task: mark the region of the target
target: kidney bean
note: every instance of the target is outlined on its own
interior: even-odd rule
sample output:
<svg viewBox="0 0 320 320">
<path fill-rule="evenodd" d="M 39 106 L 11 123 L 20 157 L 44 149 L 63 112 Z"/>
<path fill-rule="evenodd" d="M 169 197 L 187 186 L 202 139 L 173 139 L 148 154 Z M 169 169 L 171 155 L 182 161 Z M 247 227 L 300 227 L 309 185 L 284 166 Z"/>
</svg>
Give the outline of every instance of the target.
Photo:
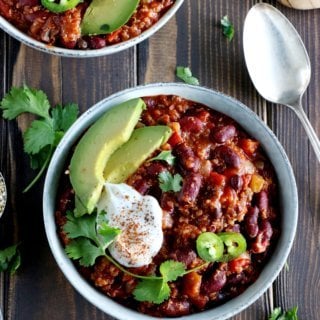
<svg viewBox="0 0 320 320">
<path fill-rule="evenodd" d="M 18 3 L 16 3 L 20 5 L 18 6 L 34 6 L 39 5 L 40 1 L 41 0 L 18 0 Z"/>
<path fill-rule="evenodd" d="M 182 120 L 179 121 L 181 128 L 181 130 L 186 132 L 193 133 L 198 133 L 202 131 L 203 127 L 203 123 L 199 118 L 192 116 L 186 116 L 180 119 Z"/>
<path fill-rule="evenodd" d="M 224 143 L 228 141 L 233 139 L 236 134 L 236 130 L 235 126 L 231 125 L 225 125 L 227 126 L 217 127 L 212 136 L 217 143 Z"/>
<path fill-rule="evenodd" d="M 197 173 L 200 167 L 200 161 L 195 155 L 193 151 L 189 146 L 184 143 L 180 143 L 174 150 L 174 153 L 177 157 L 179 162 L 182 166 L 184 168 L 188 170 L 190 170 Z"/>
<path fill-rule="evenodd" d="M 106 39 L 101 37 L 96 36 L 92 36 L 91 38 L 90 36 L 89 43 L 91 48 L 94 49 L 98 49 L 102 48 L 106 46 Z"/>
<path fill-rule="evenodd" d="M 238 175 L 235 175 L 230 178 L 230 184 L 233 189 L 237 191 L 240 191 L 241 190 L 243 185 L 243 181 L 242 177 Z"/>
<path fill-rule="evenodd" d="M 223 288 L 227 281 L 226 272 L 227 271 L 216 269 L 205 281 L 201 282 L 204 284 L 201 286 L 201 290 L 206 294 L 211 294 L 211 293 L 220 291 Z"/>
<path fill-rule="evenodd" d="M 259 210 L 264 214 L 262 215 L 266 216 L 269 206 L 269 204 L 268 193 L 264 190 L 262 190 L 257 196 L 257 204 L 259 208 Z"/>
<path fill-rule="evenodd" d="M 190 313 L 190 303 L 185 299 L 174 299 L 172 298 L 168 300 L 161 304 L 160 309 L 163 314 L 167 316 L 174 317 L 176 317 L 186 315 Z"/>
<path fill-rule="evenodd" d="M 272 227 L 269 221 L 268 220 L 264 220 L 260 223 L 259 227 L 259 231 L 254 243 L 252 244 L 251 248 L 252 252 L 257 253 L 264 253 L 270 244 L 270 242 L 273 232 Z"/>
<path fill-rule="evenodd" d="M 133 183 L 132 187 L 137 190 L 137 191 L 143 195 L 147 193 L 147 192 L 150 188 L 150 186 L 149 182 L 142 178 L 142 179 L 137 180 Z"/>
<path fill-rule="evenodd" d="M 259 209 L 256 207 L 250 207 L 248 210 L 248 212 L 245 217 L 245 227 L 247 234 L 250 238 L 255 238 L 257 235 L 259 231 L 258 222 Z"/>
<path fill-rule="evenodd" d="M 166 169 L 165 165 L 159 162 L 151 162 L 149 166 L 146 167 L 147 174 L 153 177 L 155 177 L 159 175 L 159 173 L 160 173 L 166 170 Z"/>
<path fill-rule="evenodd" d="M 186 247 L 179 249 L 178 249 L 173 253 L 170 256 L 171 258 L 180 262 L 184 263 L 187 268 L 188 268 L 191 263 L 197 258 L 197 256 L 196 252 L 192 249 L 190 247 L 186 246 Z"/>
<path fill-rule="evenodd" d="M 195 174 L 190 174 L 189 176 L 185 177 L 183 183 L 182 188 L 178 196 L 178 200 L 181 202 L 191 204 L 195 202 L 200 190 L 202 182 L 202 176 L 199 174 L 193 173 Z"/>
<path fill-rule="evenodd" d="M 225 164 L 228 168 L 229 167 L 239 168 L 241 164 L 241 160 L 239 155 L 238 155 L 236 151 L 235 151 L 231 148 L 227 146 L 220 146 L 215 149 L 214 152 Z"/>
</svg>

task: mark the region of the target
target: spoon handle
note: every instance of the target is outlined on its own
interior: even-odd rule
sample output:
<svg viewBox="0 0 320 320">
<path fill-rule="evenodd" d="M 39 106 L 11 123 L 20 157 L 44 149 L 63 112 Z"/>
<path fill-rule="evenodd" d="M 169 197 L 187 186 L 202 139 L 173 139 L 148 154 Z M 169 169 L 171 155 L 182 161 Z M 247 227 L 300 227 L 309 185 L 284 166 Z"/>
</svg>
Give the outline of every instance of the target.
<svg viewBox="0 0 320 320">
<path fill-rule="evenodd" d="M 301 122 L 307 134 L 312 145 L 319 162 L 320 162 L 320 142 L 318 137 L 316 133 L 311 125 L 309 120 L 302 107 L 301 102 L 297 102 L 295 105 L 291 105 L 292 109 L 293 108 Z"/>
</svg>

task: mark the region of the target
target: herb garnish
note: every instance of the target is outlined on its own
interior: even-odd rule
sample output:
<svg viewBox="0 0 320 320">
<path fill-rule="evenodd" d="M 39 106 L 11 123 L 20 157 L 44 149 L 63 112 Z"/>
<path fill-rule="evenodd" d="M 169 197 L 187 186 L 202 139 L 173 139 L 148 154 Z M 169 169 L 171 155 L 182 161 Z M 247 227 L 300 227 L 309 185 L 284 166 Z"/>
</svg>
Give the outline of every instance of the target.
<svg viewBox="0 0 320 320">
<path fill-rule="evenodd" d="M 227 15 L 225 15 L 220 21 L 220 23 L 223 29 L 223 33 L 228 39 L 230 42 L 233 39 L 235 31 L 234 28 L 233 24 L 230 21 Z"/>
<path fill-rule="evenodd" d="M 75 104 L 68 104 L 63 107 L 62 105 L 56 105 L 55 108 L 51 108 L 47 96 L 43 91 L 30 88 L 25 85 L 22 87 L 13 87 L 4 97 L 0 103 L 0 109 L 2 109 L 4 118 L 10 120 L 14 119 L 23 113 L 31 113 L 39 118 L 31 122 L 30 126 L 23 135 L 24 145 L 24 150 L 30 157 L 31 168 L 40 170 L 32 182 L 25 188 L 24 192 L 28 191 L 39 179 L 48 165 L 52 155 L 56 147 L 65 133 L 77 118 L 78 112 L 78 106 Z"/>
<path fill-rule="evenodd" d="M 167 282 L 174 281 L 179 277 L 201 268 L 208 264 L 206 263 L 187 271 L 185 265 L 179 261 L 169 260 L 162 262 L 159 268 L 160 276 L 153 275 L 147 276 L 143 276 L 135 274 L 127 270 L 105 252 L 108 247 L 122 230 L 109 226 L 108 222 L 105 218 L 105 213 L 101 211 L 98 215 L 95 211 L 93 214 L 79 217 L 75 217 L 73 213 L 69 211 L 67 213 L 67 221 L 63 228 L 64 231 L 72 241 L 66 246 L 65 250 L 67 254 L 71 259 L 78 260 L 80 265 L 85 266 L 92 266 L 95 262 L 96 258 L 103 256 L 107 259 L 123 272 L 131 276 L 141 280 L 133 291 L 134 298 L 139 301 L 147 301 L 159 304 L 169 298 L 170 294 L 170 288 Z"/>
<path fill-rule="evenodd" d="M 287 311 L 282 312 L 281 308 L 275 308 L 269 317 L 268 320 L 298 320 L 297 312 L 298 308 L 297 306 L 296 306 L 291 309 Z"/>
<path fill-rule="evenodd" d="M 181 182 L 182 184 L 183 179 L 180 174 L 177 174 L 173 175 L 168 171 L 163 171 L 165 172 L 161 172 L 158 176 L 159 181 L 159 185 L 162 191 L 167 192 L 169 191 L 178 192 L 180 191 L 182 187 Z"/>
<path fill-rule="evenodd" d="M 19 267 L 21 262 L 21 258 L 19 250 L 17 248 L 18 245 L 13 245 L 11 246 L 6 248 L 2 250 L 0 250 L 0 272 L 7 271 L 9 271 L 12 275 Z"/>
<path fill-rule="evenodd" d="M 104 256 L 106 248 L 111 244 L 118 234 L 120 234 L 121 230 L 117 228 L 110 227 L 107 222 L 100 217 L 103 213 L 88 215 L 76 218 L 71 211 L 67 211 L 67 221 L 63 228 L 64 231 L 72 241 L 66 246 L 65 250 L 69 257 L 75 260 L 79 259 L 79 263 L 84 266 L 90 266 L 94 264 L 96 259 L 100 256 Z"/>
<path fill-rule="evenodd" d="M 174 165 L 175 161 L 175 156 L 173 156 L 171 151 L 162 151 L 155 157 L 150 159 L 150 161 L 161 160 L 165 161 L 170 165 Z"/>
<path fill-rule="evenodd" d="M 191 71 L 190 68 L 181 66 L 177 66 L 176 71 L 176 76 L 185 82 L 185 83 L 193 85 L 199 85 L 199 81 L 197 78 L 193 76 Z"/>
</svg>

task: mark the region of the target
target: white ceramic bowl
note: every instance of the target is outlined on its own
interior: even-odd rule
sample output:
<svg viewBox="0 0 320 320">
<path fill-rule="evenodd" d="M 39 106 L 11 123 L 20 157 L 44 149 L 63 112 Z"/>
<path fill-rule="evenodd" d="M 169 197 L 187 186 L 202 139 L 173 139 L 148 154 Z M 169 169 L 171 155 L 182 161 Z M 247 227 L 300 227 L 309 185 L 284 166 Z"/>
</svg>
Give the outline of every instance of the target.
<svg viewBox="0 0 320 320">
<path fill-rule="evenodd" d="M 238 313 L 250 305 L 264 293 L 276 278 L 285 263 L 293 242 L 296 230 L 298 211 L 298 201 L 296 185 L 291 166 L 282 147 L 273 133 L 260 119 L 255 113 L 238 101 L 222 94 L 206 88 L 173 83 L 169 84 L 162 83 L 147 85 L 125 90 L 115 94 L 101 101 L 84 113 L 65 135 L 54 154 L 47 172 L 44 189 L 43 206 L 45 228 L 50 247 L 59 266 L 66 277 L 78 292 L 94 305 L 108 314 L 122 320 L 132 320 L 155 319 L 152 317 L 138 313 L 117 303 L 98 291 L 82 278 L 71 261 L 66 255 L 57 234 L 54 216 L 57 190 L 60 175 L 64 167 L 66 158 L 71 148 L 84 131 L 108 109 L 124 101 L 139 97 L 163 94 L 170 95 L 177 95 L 201 103 L 233 118 L 252 136 L 259 140 L 273 165 L 278 178 L 281 215 L 281 234 L 271 258 L 256 281 L 239 296 L 222 305 L 207 311 L 179 318 L 189 320 L 221 320 L 226 319 Z"/>
<path fill-rule="evenodd" d="M 51 54 L 65 57 L 82 58 L 95 57 L 113 54 L 120 51 L 124 50 L 137 44 L 143 41 L 148 38 L 152 35 L 167 23 L 170 18 L 172 17 L 182 4 L 184 0 L 176 0 L 174 4 L 161 18 L 158 22 L 135 38 L 130 39 L 126 41 L 99 49 L 82 50 L 76 49 L 70 49 L 48 45 L 42 42 L 36 40 L 29 36 L 25 33 L 16 28 L 16 27 L 1 16 L 0 17 L 0 28 L 19 41 L 35 49 Z"/>
</svg>

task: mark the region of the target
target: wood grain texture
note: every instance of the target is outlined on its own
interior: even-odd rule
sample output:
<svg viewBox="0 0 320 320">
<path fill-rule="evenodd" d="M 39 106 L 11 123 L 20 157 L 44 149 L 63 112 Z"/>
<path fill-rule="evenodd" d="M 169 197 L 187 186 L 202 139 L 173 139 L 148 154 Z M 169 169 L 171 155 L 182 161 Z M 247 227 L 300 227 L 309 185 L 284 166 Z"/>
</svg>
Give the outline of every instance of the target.
<svg viewBox="0 0 320 320">
<path fill-rule="evenodd" d="M 245 66 L 242 49 L 242 37 L 243 23 L 248 10 L 259 0 L 186 0 L 174 18 L 151 38 L 138 46 L 112 56 L 87 59 L 75 59 L 55 57 L 27 48 L 0 31 L 1 84 L 0 89 L 2 97 L 12 85 L 27 84 L 44 90 L 53 104 L 60 102 L 78 102 L 82 112 L 103 98 L 117 91 L 139 84 L 162 81 L 175 81 L 175 66 L 180 65 L 189 66 L 203 85 L 239 99 L 258 114 L 274 132 L 286 150 L 296 177 L 299 195 L 299 222 L 296 240 L 288 261 L 289 270 L 283 270 L 271 288 L 251 306 L 230 320 L 265 320 L 272 309 L 277 306 L 288 308 L 298 304 L 300 320 L 319 320 L 320 308 L 318 300 L 320 289 L 320 190 L 319 166 L 301 125 L 293 111 L 281 106 L 272 105 L 261 98 L 254 89 Z M 1 273 L 0 278 L 0 306 L 8 320 L 38 320 L 42 319 L 65 320 L 108 320 L 112 319 L 84 300 L 67 282 L 51 255 L 44 232 L 41 207 L 42 187 L 41 183 L 28 194 L 22 194 L 22 190 L 34 174 L 29 167 L 29 160 L 23 153 L 21 134 L 30 122 L 30 117 L 22 116 L 18 122 L 7 122 L 0 119 L 0 168 L 7 180 L 9 193 L 8 205 L 0 224 L 0 248 L 19 242 L 23 261 L 20 271 L 14 277 Z M 265 1 L 275 5 L 292 21 L 305 43 L 310 56 L 312 67 L 311 82 L 303 99 L 304 108 L 316 131 L 320 136 L 320 10 L 298 11 L 283 7 L 275 0 Z M 235 25 L 235 37 L 230 43 L 222 34 L 218 21 L 226 14 Z"/>
</svg>

